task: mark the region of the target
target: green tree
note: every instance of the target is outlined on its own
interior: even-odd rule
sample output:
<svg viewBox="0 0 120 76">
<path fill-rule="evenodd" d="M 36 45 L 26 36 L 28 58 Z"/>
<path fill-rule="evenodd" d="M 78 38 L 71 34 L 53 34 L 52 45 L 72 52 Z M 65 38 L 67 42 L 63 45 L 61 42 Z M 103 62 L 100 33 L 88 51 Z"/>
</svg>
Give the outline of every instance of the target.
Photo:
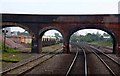
<svg viewBox="0 0 120 76">
<path fill-rule="evenodd" d="M 80 40 L 79 37 L 78 33 L 77 32 L 72 35 L 70 40 L 73 42 L 78 42 Z"/>
<path fill-rule="evenodd" d="M 102 35 L 98 32 L 96 34 L 94 33 L 88 33 L 85 35 L 79 35 L 78 33 L 74 33 L 71 37 L 71 41 L 75 42 L 79 42 L 77 41 L 82 42 L 90 42 L 97 41 L 101 41 L 105 40 L 104 37 L 105 36 L 109 36 L 111 35 L 104 33 L 106 34 Z M 110 39 L 111 39 L 111 38 L 110 37 Z M 107 38 L 107 40 L 108 40 L 108 39 Z"/>
<path fill-rule="evenodd" d="M 56 39 L 63 38 L 58 34 L 60 33 L 54 33 L 54 34 L 56 38 Z"/>
</svg>

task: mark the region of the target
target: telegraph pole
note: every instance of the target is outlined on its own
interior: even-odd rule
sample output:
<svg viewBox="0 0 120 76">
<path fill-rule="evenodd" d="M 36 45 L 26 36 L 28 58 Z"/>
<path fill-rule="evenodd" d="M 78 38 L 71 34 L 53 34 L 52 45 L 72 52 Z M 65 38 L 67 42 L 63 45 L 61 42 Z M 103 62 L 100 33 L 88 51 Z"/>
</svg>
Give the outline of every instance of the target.
<svg viewBox="0 0 120 76">
<path fill-rule="evenodd" d="M 6 46 L 5 48 L 6 40 L 6 34 L 8 31 L 4 29 L 3 31 L 2 29 L 2 32 L 4 36 L 4 43 L 3 50 L 6 51 Z"/>
</svg>

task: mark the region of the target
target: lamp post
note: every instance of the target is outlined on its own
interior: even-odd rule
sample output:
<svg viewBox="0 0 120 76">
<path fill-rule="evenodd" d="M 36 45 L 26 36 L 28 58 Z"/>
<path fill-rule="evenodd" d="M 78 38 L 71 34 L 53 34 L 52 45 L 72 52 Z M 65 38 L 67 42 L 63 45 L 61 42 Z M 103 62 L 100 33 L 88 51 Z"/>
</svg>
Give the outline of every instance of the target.
<svg viewBox="0 0 120 76">
<path fill-rule="evenodd" d="M 5 30 L 2 30 L 3 35 L 4 33 L 4 51 L 6 51 L 5 45 L 6 41 L 6 34 L 8 31 L 4 29 Z"/>
</svg>

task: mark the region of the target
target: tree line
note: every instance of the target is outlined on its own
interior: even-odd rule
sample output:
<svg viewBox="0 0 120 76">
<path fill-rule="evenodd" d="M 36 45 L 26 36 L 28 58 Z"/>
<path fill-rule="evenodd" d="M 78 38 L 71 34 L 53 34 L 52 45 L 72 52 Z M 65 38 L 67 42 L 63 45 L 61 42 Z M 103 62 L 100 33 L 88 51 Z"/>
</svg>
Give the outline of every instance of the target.
<svg viewBox="0 0 120 76">
<path fill-rule="evenodd" d="M 87 42 L 100 41 L 112 41 L 112 37 L 108 34 L 107 33 L 101 34 L 98 32 L 96 34 L 94 33 L 88 33 L 85 35 L 79 35 L 76 33 L 72 35 L 70 41 L 73 42 Z"/>
</svg>

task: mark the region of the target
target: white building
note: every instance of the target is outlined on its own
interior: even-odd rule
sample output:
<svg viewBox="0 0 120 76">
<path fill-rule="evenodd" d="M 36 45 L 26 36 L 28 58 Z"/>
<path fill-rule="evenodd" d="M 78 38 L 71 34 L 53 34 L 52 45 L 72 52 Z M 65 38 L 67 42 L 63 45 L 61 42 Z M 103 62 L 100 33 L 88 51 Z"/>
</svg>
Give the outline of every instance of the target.
<svg viewBox="0 0 120 76">
<path fill-rule="evenodd" d="M 13 31 L 12 33 L 11 31 L 11 36 L 17 36 L 17 34 L 18 36 L 17 31 Z"/>
<path fill-rule="evenodd" d="M 11 28 L 9 27 L 4 28 L 3 30 L 7 31 L 6 36 L 9 36 L 7 37 L 11 36 Z"/>
</svg>

